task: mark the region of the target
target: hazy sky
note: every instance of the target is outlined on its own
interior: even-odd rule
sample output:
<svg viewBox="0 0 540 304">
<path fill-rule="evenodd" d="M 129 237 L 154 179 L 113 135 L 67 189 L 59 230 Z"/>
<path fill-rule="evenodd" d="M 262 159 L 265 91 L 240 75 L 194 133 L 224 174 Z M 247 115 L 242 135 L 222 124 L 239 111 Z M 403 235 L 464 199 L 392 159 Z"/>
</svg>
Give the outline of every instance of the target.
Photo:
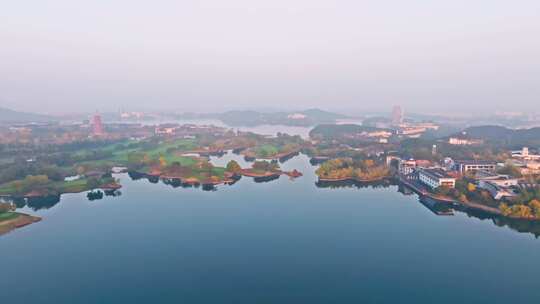
<svg viewBox="0 0 540 304">
<path fill-rule="evenodd" d="M 540 107 L 540 0 L 460 0 L 444 1 L 396 0 L 352 1 L 286 0 L 258 1 L 254 0 L 174 1 L 100 0 L 87 1 L 63 0 L 17 0 L 0 2 L 0 106 L 35 112 L 69 112 L 150 108 L 208 111 L 236 108 L 297 108 L 320 107 L 345 111 L 384 110 L 400 103 L 406 110 L 426 112 L 504 110 L 529 111 Z"/>
</svg>

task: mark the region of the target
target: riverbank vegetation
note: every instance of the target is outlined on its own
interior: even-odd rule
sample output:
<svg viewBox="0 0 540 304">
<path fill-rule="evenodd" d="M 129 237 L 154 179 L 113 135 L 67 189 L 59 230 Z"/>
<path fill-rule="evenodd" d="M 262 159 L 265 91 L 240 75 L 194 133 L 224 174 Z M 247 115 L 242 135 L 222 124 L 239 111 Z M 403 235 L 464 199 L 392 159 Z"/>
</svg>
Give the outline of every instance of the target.
<svg viewBox="0 0 540 304">
<path fill-rule="evenodd" d="M 49 179 L 47 175 L 28 175 L 23 179 L 10 182 L 0 185 L 0 196 L 27 197 L 54 196 L 66 193 L 77 193 L 98 188 L 118 188 L 119 186 L 116 180 L 110 176 L 94 177 L 87 178 L 83 177 L 72 180 L 57 181 Z"/>
<path fill-rule="evenodd" d="M 246 158 L 283 159 L 298 154 L 305 142 L 301 137 L 282 134 L 272 137 L 250 133 L 226 131 L 220 132 L 209 131 L 198 133 L 194 136 L 154 136 L 139 140 L 132 139 L 112 142 L 105 141 L 92 145 L 84 144 L 78 150 L 76 146 L 70 148 L 70 153 L 64 153 L 55 149 L 23 159 L 0 165 L 0 195 L 13 196 L 43 196 L 91 190 L 115 182 L 102 177 L 110 175 L 113 167 L 125 167 L 129 171 L 160 178 L 180 179 L 184 182 L 195 184 L 216 184 L 230 182 L 232 177 L 239 176 L 242 169 L 237 164 L 229 168 L 217 167 L 210 162 L 208 157 L 214 155 L 223 155 L 227 149 L 243 154 Z M 264 169 L 268 169 L 265 174 L 274 173 L 274 168 L 262 168 L 259 162 L 252 168 L 248 168 L 246 172 L 257 175 Z M 79 176 L 79 178 L 67 181 L 66 177 Z"/>
<path fill-rule="evenodd" d="M 540 187 L 535 187 L 519 189 L 517 196 L 511 198 L 507 198 L 500 201 L 494 199 L 488 191 L 477 186 L 472 178 L 464 177 L 456 181 L 455 188 L 439 187 L 432 191 L 435 195 L 452 199 L 464 203 L 471 203 L 478 204 L 492 208 L 498 209 L 502 215 L 515 218 L 540 220 Z"/>
<path fill-rule="evenodd" d="M 337 158 L 325 162 L 317 169 L 316 173 L 320 180 L 324 180 L 329 181 L 334 180 L 338 181 L 343 180 L 370 181 L 375 181 L 390 177 L 391 172 L 385 164 L 379 163 L 373 159 L 354 160 L 351 158 Z"/>
</svg>

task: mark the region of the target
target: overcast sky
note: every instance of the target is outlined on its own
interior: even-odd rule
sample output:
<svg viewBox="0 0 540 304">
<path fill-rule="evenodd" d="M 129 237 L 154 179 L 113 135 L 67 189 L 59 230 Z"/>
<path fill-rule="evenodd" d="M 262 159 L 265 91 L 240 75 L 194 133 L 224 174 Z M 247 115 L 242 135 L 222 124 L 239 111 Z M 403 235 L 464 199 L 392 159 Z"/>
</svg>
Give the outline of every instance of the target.
<svg viewBox="0 0 540 304">
<path fill-rule="evenodd" d="M 171 1 L 102 0 L 86 1 L 64 0 L 17 0 L 0 2 L 0 106 L 35 112 L 68 112 L 149 109 L 165 109 L 205 111 L 245 108 L 297 108 L 320 107 L 333 110 L 356 111 L 387 110 L 396 103 L 411 111 L 428 112 L 504 110 L 531 111 L 540 106 L 540 0 L 460 0 L 444 1 L 396 0 L 352 1 L 286 0 L 259 1 L 255 0 Z"/>
</svg>

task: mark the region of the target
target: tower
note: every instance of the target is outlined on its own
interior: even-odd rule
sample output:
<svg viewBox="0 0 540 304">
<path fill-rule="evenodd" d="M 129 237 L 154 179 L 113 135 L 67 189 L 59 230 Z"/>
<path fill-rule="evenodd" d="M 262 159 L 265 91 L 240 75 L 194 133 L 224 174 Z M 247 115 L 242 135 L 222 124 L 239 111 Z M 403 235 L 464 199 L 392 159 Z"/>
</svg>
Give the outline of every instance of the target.
<svg viewBox="0 0 540 304">
<path fill-rule="evenodd" d="M 104 130 L 102 122 L 101 117 L 97 112 L 93 117 L 92 122 L 93 131 L 93 135 L 96 136 L 102 135 L 104 134 Z"/>
<path fill-rule="evenodd" d="M 394 126 L 398 126 L 403 123 L 403 111 L 401 107 L 399 106 L 394 106 L 392 110 L 392 125 Z"/>
</svg>

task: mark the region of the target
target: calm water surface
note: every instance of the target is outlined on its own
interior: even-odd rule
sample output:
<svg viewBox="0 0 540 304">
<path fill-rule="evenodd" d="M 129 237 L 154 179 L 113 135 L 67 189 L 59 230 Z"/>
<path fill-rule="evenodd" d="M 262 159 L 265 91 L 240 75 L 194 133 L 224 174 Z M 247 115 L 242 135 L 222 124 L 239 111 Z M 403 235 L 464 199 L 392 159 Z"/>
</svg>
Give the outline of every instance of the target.
<svg viewBox="0 0 540 304">
<path fill-rule="evenodd" d="M 61 202 L 48 209 L 34 211 L 26 207 L 21 210 L 43 216 L 43 221 L 0 237 L 2 303 L 181 303 L 539 303 L 540 243 L 532 233 L 521 233 L 506 226 L 498 226 L 490 219 L 481 219 L 459 212 L 452 216 L 438 216 L 422 205 L 414 195 L 406 196 L 398 192 L 397 186 L 373 188 L 319 188 L 315 186 L 314 167 L 301 155 L 281 165 L 287 169 L 298 168 L 306 175 L 291 182 L 286 176 L 270 183 L 256 183 L 245 177 L 233 186 L 220 186 L 216 192 L 197 189 L 173 188 L 162 183 L 152 184 L 145 180 L 131 181 L 127 175 L 120 175 L 123 187 L 121 196 L 88 202 L 85 194 L 64 195 Z M 226 158 L 214 162 L 227 162 Z"/>
</svg>

